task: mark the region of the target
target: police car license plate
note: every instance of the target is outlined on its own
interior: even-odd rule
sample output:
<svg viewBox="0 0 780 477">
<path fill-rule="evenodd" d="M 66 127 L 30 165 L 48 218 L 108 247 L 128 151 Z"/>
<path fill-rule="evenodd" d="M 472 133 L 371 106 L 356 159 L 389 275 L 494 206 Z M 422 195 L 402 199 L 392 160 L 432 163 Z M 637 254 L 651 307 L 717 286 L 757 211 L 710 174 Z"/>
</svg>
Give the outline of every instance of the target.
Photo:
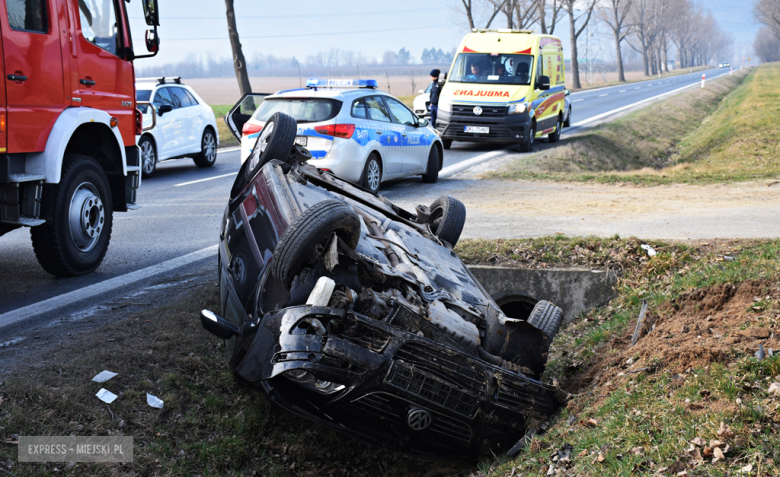
<svg viewBox="0 0 780 477">
<path fill-rule="evenodd" d="M 469 133 L 489 134 L 489 127 L 466 126 L 465 126 L 464 132 Z"/>
<path fill-rule="evenodd" d="M 296 136 L 294 143 L 294 144 L 299 145 L 303 147 L 307 147 L 307 141 L 308 137 L 306 136 Z"/>
</svg>

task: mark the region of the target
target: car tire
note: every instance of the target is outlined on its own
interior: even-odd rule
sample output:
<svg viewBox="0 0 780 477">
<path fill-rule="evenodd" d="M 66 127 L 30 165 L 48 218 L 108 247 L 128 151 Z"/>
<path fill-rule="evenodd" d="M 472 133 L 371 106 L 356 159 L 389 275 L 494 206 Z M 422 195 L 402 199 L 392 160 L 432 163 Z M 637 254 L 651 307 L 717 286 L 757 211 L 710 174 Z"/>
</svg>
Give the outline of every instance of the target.
<svg viewBox="0 0 780 477">
<path fill-rule="evenodd" d="M 438 176 L 441 164 L 440 156 L 438 148 L 435 144 L 430 150 L 427 165 L 427 169 L 426 173 L 422 175 L 422 181 L 425 183 L 436 183 L 438 179 Z"/>
<path fill-rule="evenodd" d="M 562 119 L 559 115 L 556 124 L 556 130 L 548 135 L 548 142 L 551 143 L 556 143 L 560 140 L 560 136 L 562 127 Z"/>
<path fill-rule="evenodd" d="M 380 188 L 382 179 L 382 165 L 381 160 L 376 153 L 371 153 L 366 161 L 361 180 L 361 185 L 372 193 L 377 194 Z"/>
<path fill-rule="evenodd" d="M 451 147 L 453 141 L 450 139 L 442 139 L 443 148 L 448 151 Z"/>
<path fill-rule="evenodd" d="M 569 106 L 568 111 L 567 117 L 563 124 L 564 127 L 570 127 L 571 123 L 571 106 Z"/>
<path fill-rule="evenodd" d="M 540 300 L 535 306 L 528 318 L 528 323 L 544 333 L 551 342 L 554 339 L 561 325 L 563 318 L 563 312 L 560 308 L 545 300 Z"/>
<path fill-rule="evenodd" d="M 139 150 L 140 150 L 142 169 L 142 178 L 149 178 L 153 176 L 156 169 L 157 159 L 156 148 L 152 139 L 148 136 L 142 136 L 138 143 Z"/>
<path fill-rule="evenodd" d="M 113 210 L 111 193 L 106 175 L 96 160 L 89 156 L 76 154 L 67 154 L 64 159 L 63 173 L 59 184 L 45 186 L 42 216 L 47 218 L 46 224 L 31 228 L 31 235 L 34 251 L 41 266 L 49 273 L 56 276 L 69 277 L 81 275 L 94 271 L 102 262 L 109 245 L 112 228 L 112 218 Z"/>
<path fill-rule="evenodd" d="M 529 153 L 533 151 L 534 144 L 535 140 L 536 128 L 536 123 L 532 121 L 528 134 L 524 139 L 520 146 L 520 151 L 525 153 Z"/>
<path fill-rule="evenodd" d="M 466 216 L 466 209 L 464 204 L 455 198 L 447 196 L 441 196 L 434 201 L 430 207 L 431 215 L 429 223 L 434 234 L 454 247 L 457 243 L 464 227 Z"/>
<path fill-rule="evenodd" d="M 273 159 L 286 160 L 292 149 L 297 131 L 297 121 L 289 115 L 277 112 L 266 122 L 261 133 L 247 159 L 243 164 L 238 174 L 231 190 L 231 199 L 237 197 L 266 163 Z"/>
<path fill-rule="evenodd" d="M 336 232 L 338 236 L 354 250 L 357 246 L 360 237 L 361 225 L 359 216 L 346 204 L 337 200 L 329 200 L 313 204 L 290 224 L 276 245 L 270 265 L 273 277 L 284 287 L 289 289 L 295 276 L 299 274 L 307 262 L 318 259 L 318 246 L 324 248 L 332 233 Z"/>
<path fill-rule="evenodd" d="M 196 166 L 201 168 L 210 167 L 214 165 L 217 159 L 217 147 L 216 136 L 214 132 L 211 128 L 206 128 L 202 136 L 201 145 L 201 152 L 196 155 L 193 159 Z"/>
</svg>

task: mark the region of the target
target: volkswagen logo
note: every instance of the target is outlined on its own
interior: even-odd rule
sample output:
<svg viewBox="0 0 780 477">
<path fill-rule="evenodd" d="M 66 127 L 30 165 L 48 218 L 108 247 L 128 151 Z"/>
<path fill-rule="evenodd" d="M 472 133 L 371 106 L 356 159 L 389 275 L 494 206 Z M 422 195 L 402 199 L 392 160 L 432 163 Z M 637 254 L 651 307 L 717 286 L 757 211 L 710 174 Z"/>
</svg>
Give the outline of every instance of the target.
<svg viewBox="0 0 780 477">
<path fill-rule="evenodd" d="M 426 429 L 431 424 L 432 420 L 432 416 L 428 411 L 420 409 L 411 409 L 408 415 L 407 422 L 410 428 L 414 430 L 419 431 Z"/>
<path fill-rule="evenodd" d="M 479 106 L 475 106 L 473 109 L 473 113 L 478 116 L 482 114 L 483 111 L 481 107 Z"/>
</svg>

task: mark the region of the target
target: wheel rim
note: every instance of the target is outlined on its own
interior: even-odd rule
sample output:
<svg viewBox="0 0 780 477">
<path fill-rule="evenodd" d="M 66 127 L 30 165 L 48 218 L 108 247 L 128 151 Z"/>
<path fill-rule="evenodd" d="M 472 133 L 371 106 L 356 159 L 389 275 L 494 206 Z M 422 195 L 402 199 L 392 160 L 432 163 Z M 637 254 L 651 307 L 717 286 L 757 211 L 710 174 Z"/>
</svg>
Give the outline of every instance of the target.
<svg viewBox="0 0 780 477">
<path fill-rule="evenodd" d="M 269 138 L 275 127 L 274 122 L 268 122 L 264 127 L 262 132 L 259 138 L 252 155 L 252 160 L 250 164 L 250 170 L 254 170 L 257 166 L 259 162 L 260 157 L 267 148 L 269 143 Z"/>
<path fill-rule="evenodd" d="M 143 169 L 146 174 L 151 173 L 154 169 L 156 162 L 155 154 L 154 149 L 152 145 L 149 141 L 144 141 L 141 145 L 141 152 L 143 163 Z"/>
<path fill-rule="evenodd" d="M 202 149 L 206 159 L 210 163 L 215 161 L 216 157 L 216 141 L 214 136 L 211 132 L 207 132 L 204 136 Z"/>
<path fill-rule="evenodd" d="M 375 159 L 371 159 L 368 166 L 367 173 L 367 182 L 371 190 L 376 190 L 379 188 L 380 180 L 380 172 L 378 163 Z"/>
<path fill-rule="evenodd" d="M 529 144 L 533 144 L 535 139 L 535 135 L 536 131 L 535 132 L 535 127 L 532 127 L 530 133 L 530 137 Z"/>
<path fill-rule="evenodd" d="M 562 122 L 560 116 L 559 118 L 556 127 L 556 137 L 558 137 L 559 138 L 561 133 L 562 127 Z"/>
<path fill-rule="evenodd" d="M 70 203 L 69 216 L 70 233 L 72 241 L 76 248 L 82 252 L 87 252 L 93 249 L 96 245 L 104 228 L 105 218 L 104 206 L 95 186 L 88 181 L 77 186 Z"/>
</svg>

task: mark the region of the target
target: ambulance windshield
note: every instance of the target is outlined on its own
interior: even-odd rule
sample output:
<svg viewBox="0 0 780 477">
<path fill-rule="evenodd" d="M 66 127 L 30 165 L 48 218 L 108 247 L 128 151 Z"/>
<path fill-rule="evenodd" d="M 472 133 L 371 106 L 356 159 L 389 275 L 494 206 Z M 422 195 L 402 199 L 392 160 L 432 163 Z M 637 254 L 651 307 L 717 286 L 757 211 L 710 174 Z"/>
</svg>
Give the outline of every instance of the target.
<svg viewBox="0 0 780 477">
<path fill-rule="evenodd" d="M 533 68 L 533 55 L 509 54 L 470 53 L 459 53 L 456 59 L 449 81 L 454 82 L 488 84 L 499 84 L 530 85 Z"/>
</svg>

